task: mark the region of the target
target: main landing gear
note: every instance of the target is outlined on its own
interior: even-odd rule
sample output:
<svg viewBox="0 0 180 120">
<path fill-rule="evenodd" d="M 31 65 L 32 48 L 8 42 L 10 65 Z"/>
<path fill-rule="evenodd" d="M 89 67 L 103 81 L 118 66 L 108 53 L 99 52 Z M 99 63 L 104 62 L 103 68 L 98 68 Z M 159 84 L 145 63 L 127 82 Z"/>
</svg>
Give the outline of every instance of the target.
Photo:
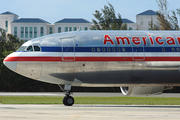
<svg viewBox="0 0 180 120">
<path fill-rule="evenodd" d="M 59 85 L 58 85 L 61 89 L 62 90 L 64 91 L 66 96 L 63 98 L 63 104 L 66 106 L 72 106 L 74 103 L 74 99 L 71 95 L 70 97 L 71 93 L 70 91 L 71 89 L 71 85 L 66 85 L 65 84 L 64 89 Z"/>
</svg>

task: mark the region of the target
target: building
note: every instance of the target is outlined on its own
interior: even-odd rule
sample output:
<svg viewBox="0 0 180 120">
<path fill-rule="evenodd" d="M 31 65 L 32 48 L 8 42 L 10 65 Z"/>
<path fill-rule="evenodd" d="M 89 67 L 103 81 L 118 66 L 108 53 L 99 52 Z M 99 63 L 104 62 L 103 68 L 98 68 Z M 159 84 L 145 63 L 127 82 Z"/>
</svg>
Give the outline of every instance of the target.
<svg viewBox="0 0 180 120">
<path fill-rule="evenodd" d="M 12 34 L 20 38 L 21 39 L 25 40 L 29 40 L 33 38 L 35 38 L 46 35 L 54 33 L 54 26 L 53 26 L 48 22 L 42 19 L 36 18 L 20 18 L 22 19 L 15 20 L 11 22 L 11 34 Z"/>
<path fill-rule="evenodd" d="M 136 30 L 137 28 L 137 27 L 136 23 L 133 22 L 127 19 L 122 19 L 122 22 L 127 24 L 127 30 Z"/>
<path fill-rule="evenodd" d="M 149 25 L 151 22 L 152 20 L 152 23 L 156 25 L 157 26 L 159 26 L 159 22 L 157 18 L 158 18 L 157 13 L 152 10 L 148 10 L 146 11 L 145 11 L 136 15 L 136 18 L 137 30 L 150 30 L 150 26 Z"/>
<path fill-rule="evenodd" d="M 29 40 L 38 37 L 50 34 L 64 32 L 80 30 L 89 30 L 91 26 L 91 23 L 88 21 L 84 19 L 75 18 L 75 19 L 68 18 L 57 21 L 55 24 L 52 24 L 42 19 L 38 18 L 22 18 L 18 19 L 19 17 L 19 16 L 11 12 L 8 11 L 1 14 L 0 15 L 0 28 L 6 30 L 6 32 L 14 35 L 18 37 L 23 40 Z"/>
<path fill-rule="evenodd" d="M 89 30 L 91 26 L 91 23 L 88 21 L 84 19 L 80 18 L 81 19 L 77 18 L 72 19 L 74 18 L 66 18 L 61 20 L 60 20 L 56 22 L 55 21 L 54 27 L 55 25 L 55 33 L 67 32 L 81 30 Z"/>
<path fill-rule="evenodd" d="M 23 18 L 17 19 L 20 17 L 19 16 L 11 12 L 7 11 L 8 12 L 1 13 L 0 16 L 0 28 L 6 30 L 6 32 L 14 35 L 24 40 L 29 40 L 38 37 L 50 34 L 57 33 L 74 31 L 81 30 L 89 30 L 91 27 L 92 23 L 82 18 L 66 18 L 58 21 L 53 24 L 50 23 L 42 19 L 38 18 Z M 127 24 L 127 29 L 130 30 L 149 30 L 150 28 L 149 23 L 150 25 L 151 21 L 156 25 L 159 26 L 159 21 L 158 21 L 156 12 L 155 12 L 151 10 L 146 10 L 148 11 L 145 11 L 136 15 L 136 23 L 135 23 L 128 19 L 122 19 L 122 22 Z"/>
<path fill-rule="evenodd" d="M 1 13 L 0 16 L 0 28 L 4 29 L 4 31 L 5 29 L 7 33 L 11 33 L 11 22 L 13 22 L 13 21 L 18 19 L 19 16 L 11 12 L 7 11 L 8 12 Z"/>
</svg>

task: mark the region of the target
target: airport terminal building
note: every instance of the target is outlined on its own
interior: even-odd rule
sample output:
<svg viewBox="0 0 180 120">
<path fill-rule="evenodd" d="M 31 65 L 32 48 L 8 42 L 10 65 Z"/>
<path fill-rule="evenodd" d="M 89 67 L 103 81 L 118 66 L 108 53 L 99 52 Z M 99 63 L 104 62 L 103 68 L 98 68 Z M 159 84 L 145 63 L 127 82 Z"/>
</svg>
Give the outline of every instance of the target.
<svg viewBox="0 0 180 120">
<path fill-rule="evenodd" d="M 42 36 L 55 33 L 67 32 L 71 31 L 84 30 L 90 30 L 91 26 L 92 23 L 82 18 L 65 18 L 56 22 L 53 24 L 52 24 L 47 21 L 40 18 L 20 18 L 20 20 L 18 15 L 8 11 L 7 12 L 1 13 L 0 16 L 0 28 L 6 30 L 6 32 L 14 35 L 18 37 L 23 40 L 28 40 Z M 131 20 L 126 19 L 122 19 L 122 22 L 127 24 L 127 29 L 130 30 L 149 30 L 149 24 L 151 21 L 158 26 L 159 25 L 158 23 L 157 16 L 156 12 L 155 12 L 151 10 L 148 10 L 136 15 L 136 23 L 131 21 Z"/>
</svg>

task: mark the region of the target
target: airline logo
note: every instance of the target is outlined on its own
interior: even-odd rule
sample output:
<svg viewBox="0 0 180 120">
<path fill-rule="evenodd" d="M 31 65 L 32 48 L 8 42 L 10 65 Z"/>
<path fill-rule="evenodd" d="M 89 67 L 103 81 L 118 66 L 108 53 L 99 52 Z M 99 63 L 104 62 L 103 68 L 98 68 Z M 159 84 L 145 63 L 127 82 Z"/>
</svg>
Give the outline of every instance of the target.
<svg viewBox="0 0 180 120">
<path fill-rule="evenodd" d="M 136 45 L 140 45 L 142 41 L 143 43 L 144 43 L 145 46 L 147 44 L 147 40 L 149 40 L 151 45 L 154 45 L 155 41 L 158 45 L 164 45 L 165 41 L 168 45 L 176 45 L 175 39 L 172 37 L 167 37 L 164 39 L 161 37 L 155 37 L 155 39 L 154 41 L 151 35 L 148 35 L 148 39 L 147 37 L 141 37 L 142 40 L 141 42 L 140 37 L 132 37 L 131 39 L 133 44 Z M 122 42 L 122 45 L 125 45 L 126 44 L 125 41 L 127 42 L 127 46 L 128 45 L 132 44 L 130 42 L 130 38 L 126 37 L 121 37 L 117 36 L 116 38 L 115 36 L 115 39 L 118 45 L 119 45 L 121 44 L 120 41 Z M 104 40 L 103 44 L 106 45 L 108 43 L 112 44 L 113 45 L 115 44 L 111 37 L 108 35 L 104 35 Z M 180 37 L 176 37 L 177 40 L 179 45 L 180 45 Z"/>
</svg>

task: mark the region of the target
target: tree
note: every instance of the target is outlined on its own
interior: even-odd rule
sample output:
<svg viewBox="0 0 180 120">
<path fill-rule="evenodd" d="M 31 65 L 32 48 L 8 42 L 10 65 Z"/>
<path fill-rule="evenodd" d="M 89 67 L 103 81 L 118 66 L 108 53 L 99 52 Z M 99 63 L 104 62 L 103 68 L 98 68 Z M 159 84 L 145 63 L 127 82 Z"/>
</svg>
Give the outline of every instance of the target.
<svg viewBox="0 0 180 120">
<path fill-rule="evenodd" d="M 172 30 L 172 26 L 169 19 L 170 18 L 169 13 L 167 8 L 167 4 L 168 4 L 167 0 L 156 0 L 157 3 L 159 8 L 159 11 L 156 12 L 158 17 L 159 23 L 159 29 L 162 30 Z"/>
<path fill-rule="evenodd" d="M 159 30 L 159 26 L 155 25 L 153 22 L 152 17 L 151 20 L 149 24 L 150 30 Z"/>
<path fill-rule="evenodd" d="M 162 30 L 179 30 L 178 20 L 176 14 L 177 13 L 180 17 L 180 11 L 178 8 L 176 12 L 174 10 L 170 11 L 172 12 L 168 11 L 168 4 L 167 0 L 156 0 L 157 3 L 159 8 L 159 11 L 156 12 L 158 17 L 159 23 L 159 29 Z"/>
<path fill-rule="evenodd" d="M 0 39 L 0 51 L 1 53 L 4 52 L 4 46 L 6 42 L 6 32 L 4 30 L 0 29 L 0 36 L 1 34 Z"/>
<path fill-rule="evenodd" d="M 173 10 L 171 11 L 172 13 L 172 17 L 171 15 L 170 20 L 172 27 L 173 30 L 179 30 L 178 20 L 176 14 L 177 13 Z M 178 11 L 177 10 L 177 12 L 178 12 Z"/>
<path fill-rule="evenodd" d="M 125 23 L 123 23 L 121 29 L 122 30 L 127 30 L 127 24 Z"/>
<path fill-rule="evenodd" d="M 95 13 L 94 15 L 93 13 L 94 16 L 97 20 L 92 19 L 93 25 L 91 28 L 92 30 L 96 29 L 97 30 L 120 30 L 122 25 L 122 21 L 120 13 L 117 14 L 117 18 L 116 16 L 114 8 L 110 3 L 108 3 L 109 7 L 105 5 L 104 4 L 104 9 L 101 9 L 102 13 L 100 11 L 96 10 Z"/>
<path fill-rule="evenodd" d="M 3 53 L 5 48 L 4 48 L 6 41 L 6 32 L 4 30 L 0 29 L 0 36 L 1 34 L 0 39 L 0 77 L 3 69 L 3 61 L 4 57 L 5 57 Z"/>
<path fill-rule="evenodd" d="M 6 45 L 5 46 L 7 51 L 16 51 L 24 42 L 24 40 L 18 40 L 20 39 L 15 36 L 11 34 L 8 34 L 7 37 Z"/>
<path fill-rule="evenodd" d="M 3 61 L 6 56 L 12 52 L 17 50 L 24 42 L 23 40 L 18 40 L 20 39 L 11 34 L 6 35 L 6 32 L 4 30 L 0 29 L 0 75 L 1 81 L 3 76 L 2 73 L 6 73 L 7 72 L 7 68 L 4 66 Z"/>
</svg>

